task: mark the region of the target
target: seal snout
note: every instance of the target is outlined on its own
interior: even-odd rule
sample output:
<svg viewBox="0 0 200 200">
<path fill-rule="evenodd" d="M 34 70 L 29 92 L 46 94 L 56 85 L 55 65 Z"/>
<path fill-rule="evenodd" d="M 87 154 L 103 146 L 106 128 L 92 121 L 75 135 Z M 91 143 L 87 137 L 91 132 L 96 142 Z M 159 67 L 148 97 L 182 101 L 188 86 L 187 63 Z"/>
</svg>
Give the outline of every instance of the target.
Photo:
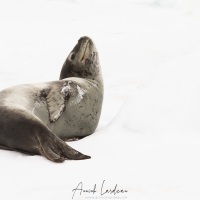
<svg viewBox="0 0 200 200">
<path fill-rule="evenodd" d="M 83 61 L 84 63 L 85 59 L 88 59 L 90 55 L 93 51 L 94 44 L 93 43 L 92 39 L 87 36 L 85 36 L 81 37 L 78 41 L 78 45 L 76 46 L 79 46 L 78 52 L 76 53 L 77 57 L 77 60 L 82 63 Z"/>
<path fill-rule="evenodd" d="M 89 41 L 89 40 L 92 41 L 92 39 L 90 37 L 86 36 L 82 36 L 79 40 L 78 42 Z"/>
<path fill-rule="evenodd" d="M 82 63 L 86 58 L 88 58 L 92 51 L 94 44 L 92 40 L 92 39 L 87 36 L 84 36 L 79 39 L 77 44 L 69 55 L 68 58 L 69 61 L 71 62 L 75 62 L 77 66 L 77 62 L 80 63 L 78 62 Z"/>
</svg>

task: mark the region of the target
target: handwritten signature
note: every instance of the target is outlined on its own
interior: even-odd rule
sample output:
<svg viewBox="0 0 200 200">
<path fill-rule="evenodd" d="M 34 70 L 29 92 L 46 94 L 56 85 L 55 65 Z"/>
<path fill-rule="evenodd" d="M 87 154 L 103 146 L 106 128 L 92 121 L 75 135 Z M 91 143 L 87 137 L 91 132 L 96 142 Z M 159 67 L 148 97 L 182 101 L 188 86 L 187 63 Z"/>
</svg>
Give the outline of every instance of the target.
<svg viewBox="0 0 200 200">
<path fill-rule="evenodd" d="M 89 193 L 93 195 L 96 194 L 100 194 L 102 196 L 107 194 L 108 195 L 112 195 L 128 193 L 128 190 L 122 189 L 118 189 L 118 185 L 116 183 L 115 186 L 111 189 L 106 189 L 105 185 L 105 181 L 104 179 L 101 185 L 100 190 L 96 190 L 98 189 L 97 187 L 97 183 L 96 185 L 95 183 L 93 187 L 89 189 L 85 189 L 83 186 L 83 182 L 78 183 L 78 184 L 72 191 L 72 193 L 73 191 L 72 200 L 77 194 L 82 195 L 82 193 Z"/>
</svg>

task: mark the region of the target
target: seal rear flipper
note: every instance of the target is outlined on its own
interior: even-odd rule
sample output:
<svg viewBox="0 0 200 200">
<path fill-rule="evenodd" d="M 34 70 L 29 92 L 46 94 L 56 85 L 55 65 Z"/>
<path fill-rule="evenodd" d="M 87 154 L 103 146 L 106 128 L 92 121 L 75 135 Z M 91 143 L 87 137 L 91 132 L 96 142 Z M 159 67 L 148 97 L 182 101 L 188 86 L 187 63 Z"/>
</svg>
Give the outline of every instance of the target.
<svg viewBox="0 0 200 200">
<path fill-rule="evenodd" d="M 79 152 L 72 148 L 59 138 L 55 135 L 52 133 L 51 135 L 47 136 L 48 140 L 44 141 L 42 141 L 42 138 L 38 135 L 36 136 L 38 143 L 38 147 L 40 154 L 47 158 L 48 159 L 55 162 L 62 162 L 66 159 L 76 160 L 89 159 L 90 157 Z"/>
<path fill-rule="evenodd" d="M 87 155 L 85 155 L 78 151 L 74 149 L 61 140 L 61 142 L 57 144 L 59 145 L 61 150 L 63 154 L 66 159 L 75 160 L 77 160 L 90 159 L 91 157 Z"/>
<path fill-rule="evenodd" d="M 41 154 L 42 155 L 48 159 L 55 162 L 62 162 L 66 159 L 64 157 L 60 155 L 55 153 L 55 152 L 52 151 L 50 147 L 44 148 L 42 148 L 42 145 L 39 149 Z"/>
<path fill-rule="evenodd" d="M 61 150 L 57 148 L 57 149 L 53 146 L 55 146 L 53 143 L 49 144 L 47 144 L 51 142 L 44 142 L 44 143 L 43 145 L 41 139 L 37 134 L 36 138 L 38 142 L 38 149 L 41 155 L 45 157 L 49 160 L 56 162 L 62 162 L 66 159 L 62 156 Z"/>
</svg>

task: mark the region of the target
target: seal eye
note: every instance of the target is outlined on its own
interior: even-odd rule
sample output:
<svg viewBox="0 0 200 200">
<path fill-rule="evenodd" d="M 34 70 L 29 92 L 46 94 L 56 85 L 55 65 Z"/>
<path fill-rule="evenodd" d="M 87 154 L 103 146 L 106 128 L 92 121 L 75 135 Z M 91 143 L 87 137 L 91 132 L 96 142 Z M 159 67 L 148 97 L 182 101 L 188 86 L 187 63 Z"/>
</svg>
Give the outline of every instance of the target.
<svg viewBox="0 0 200 200">
<path fill-rule="evenodd" d="M 73 61 L 75 58 L 75 54 L 73 52 L 70 56 L 70 59 Z"/>
</svg>

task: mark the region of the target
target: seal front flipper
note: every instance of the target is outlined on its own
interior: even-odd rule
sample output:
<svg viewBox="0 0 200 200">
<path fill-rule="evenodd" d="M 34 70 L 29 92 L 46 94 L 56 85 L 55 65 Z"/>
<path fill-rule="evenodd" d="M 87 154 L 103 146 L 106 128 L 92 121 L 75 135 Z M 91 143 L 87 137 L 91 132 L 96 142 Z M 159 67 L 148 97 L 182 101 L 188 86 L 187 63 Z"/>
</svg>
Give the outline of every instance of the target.
<svg viewBox="0 0 200 200">
<path fill-rule="evenodd" d="M 71 97 L 69 96 L 73 96 L 73 89 L 70 84 L 73 84 L 72 81 L 66 81 L 64 82 L 59 82 L 51 87 L 46 97 L 48 111 L 49 113 L 49 121 L 52 123 L 58 120 L 62 114 L 66 106 L 66 101 Z"/>
</svg>

